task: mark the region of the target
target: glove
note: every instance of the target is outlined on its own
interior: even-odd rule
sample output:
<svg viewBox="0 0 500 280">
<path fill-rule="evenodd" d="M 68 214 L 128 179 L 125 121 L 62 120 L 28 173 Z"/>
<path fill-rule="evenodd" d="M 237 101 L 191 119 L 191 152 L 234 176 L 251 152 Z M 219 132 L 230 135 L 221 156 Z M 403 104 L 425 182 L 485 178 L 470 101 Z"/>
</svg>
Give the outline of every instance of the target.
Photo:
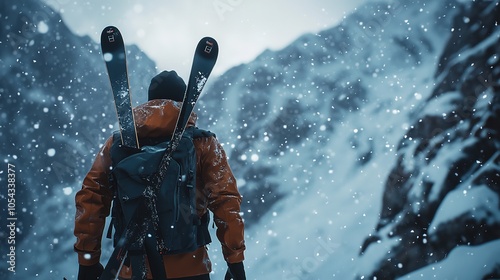
<svg viewBox="0 0 500 280">
<path fill-rule="evenodd" d="M 96 264 L 89 266 L 79 265 L 78 280 L 95 280 L 99 279 L 104 270 L 104 268 L 101 263 L 96 263 Z"/>
<path fill-rule="evenodd" d="M 232 263 L 234 264 L 228 263 L 228 269 L 225 276 L 225 280 L 232 280 L 230 279 L 237 280 L 246 280 L 246 277 L 243 262 L 238 262 L 240 263 Z"/>
</svg>

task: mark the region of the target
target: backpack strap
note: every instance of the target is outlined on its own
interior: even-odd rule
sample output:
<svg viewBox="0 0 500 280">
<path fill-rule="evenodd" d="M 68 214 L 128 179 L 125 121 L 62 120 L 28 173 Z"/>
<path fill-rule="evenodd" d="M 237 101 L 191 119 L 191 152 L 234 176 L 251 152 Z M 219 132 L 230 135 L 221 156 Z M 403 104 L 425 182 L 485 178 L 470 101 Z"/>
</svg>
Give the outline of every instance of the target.
<svg viewBox="0 0 500 280">
<path fill-rule="evenodd" d="M 116 208 L 120 208 L 118 199 L 117 198 L 117 185 L 116 181 L 112 172 L 110 172 L 109 175 L 108 180 L 110 183 L 110 187 L 113 192 L 113 206 L 111 210 L 111 220 L 107 231 L 106 238 L 111 239 L 112 237 L 112 230 L 115 223 L 117 223 L 117 219 L 116 215 L 119 210 Z M 114 131 L 112 135 L 113 139 L 112 147 L 119 144 L 120 139 L 120 135 L 119 131 Z M 113 161 L 113 157 L 112 160 L 112 165 L 113 167 L 116 163 Z"/>
<path fill-rule="evenodd" d="M 211 237 L 208 227 L 210 222 L 210 215 L 208 211 L 200 218 L 198 222 L 197 231 L 197 240 L 198 246 L 203 246 L 212 242 Z M 197 127 L 193 127 L 193 139 L 211 137 L 216 137 L 216 134 L 210 131 L 198 128 Z"/>
<path fill-rule="evenodd" d="M 193 127 L 193 139 L 196 138 L 213 137 L 211 136 L 216 137 L 216 136 L 213 132 L 206 130 L 195 127 Z"/>
<path fill-rule="evenodd" d="M 118 217 L 122 214 L 121 204 L 117 196 L 117 190 L 118 186 L 115 178 L 113 172 L 110 172 L 108 180 L 109 180 L 111 189 L 113 193 L 113 206 L 111 210 L 111 221 L 108 227 L 106 237 L 111 240 L 113 227 L 118 231 L 122 231 L 125 225 L 123 225 L 122 217 Z M 113 168 L 122 160 L 127 157 L 131 155 L 140 151 L 139 149 L 127 147 L 122 146 L 120 131 L 113 131 L 113 142 L 110 150 L 110 154 Z M 120 236 L 116 236 L 113 240 L 114 246 L 118 241 Z"/>
<path fill-rule="evenodd" d="M 212 242 L 211 238 L 210 233 L 208 229 L 208 226 L 210 222 L 210 215 L 208 210 L 200 219 L 200 223 L 197 228 L 197 242 L 198 246 L 203 246 Z"/>
</svg>

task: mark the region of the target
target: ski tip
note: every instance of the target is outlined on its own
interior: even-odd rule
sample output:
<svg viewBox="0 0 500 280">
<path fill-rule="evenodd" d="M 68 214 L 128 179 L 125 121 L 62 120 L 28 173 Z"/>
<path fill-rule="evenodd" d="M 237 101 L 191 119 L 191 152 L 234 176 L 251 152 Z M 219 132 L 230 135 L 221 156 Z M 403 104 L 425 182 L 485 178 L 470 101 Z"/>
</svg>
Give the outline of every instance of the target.
<svg viewBox="0 0 500 280">
<path fill-rule="evenodd" d="M 103 30 L 101 34 L 101 49 L 103 54 L 112 52 L 117 48 L 119 48 L 122 44 L 123 46 L 123 39 L 121 33 L 117 27 L 113 26 L 108 26 L 103 29 Z"/>
<path fill-rule="evenodd" d="M 106 38 L 111 35 L 121 34 L 118 28 L 114 26 L 106 26 L 101 33 L 101 39 Z"/>
<path fill-rule="evenodd" d="M 219 49 L 217 41 L 214 38 L 210 37 L 204 37 L 199 41 L 196 52 L 207 58 L 212 59 L 216 59 L 218 55 Z"/>
</svg>

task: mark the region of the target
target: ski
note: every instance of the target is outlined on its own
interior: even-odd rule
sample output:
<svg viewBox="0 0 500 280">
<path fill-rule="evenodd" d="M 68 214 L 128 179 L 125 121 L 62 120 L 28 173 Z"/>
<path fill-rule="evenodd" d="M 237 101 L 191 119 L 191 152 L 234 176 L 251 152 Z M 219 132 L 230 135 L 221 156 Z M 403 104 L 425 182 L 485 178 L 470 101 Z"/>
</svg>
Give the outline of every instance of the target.
<svg viewBox="0 0 500 280">
<path fill-rule="evenodd" d="M 132 246 L 141 248 L 145 245 L 150 248 L 151 240 L 146 236 L 146 232 L 153 230 L 157 233 L 158 225 L 158 215 L 156 211 L 156 199 L 162 182 L 171 161 L 173 152 L 177 147 L 181 139 L 188 122 L 189 118 L 210 74 L 217 60 L 218 54 L 218 45 L 215 39 L 209 37 L 205 37 L 200 40 L 196 48 L 186 91 L 185 95 L 173 135 L 166 149 L 159 166 L 158 171 L 152 178 L 148 178 L 148 184 L 145 188 L 144 192 L 143 207 L 138 207 L 124 231 L 120 239 L 117 243 L 101 277 L 100 280 L 116 279 L 129 250 Z M 161 253 L 165 253 L 169 250 L 162 244 L 161 239 L 156 239 L 156 250 Z"/>
<path fill-rule="evenodd" d="M 151 219 L 154 231 L 157 238 L 157 249 L 162 255 L 168 251 L 160 236 L 158 228 L 158 216 L 155 203 L 157 194 L 159 193 L 159 189 L 167 171 L 173 151 L 175 151 L 181 139 L 188 122 L 188 120 L 212 70 L 216 62 L 218 55 L 218 44 L 215 39 L 208 37 L 204 37 L 199 42 L 196 48 L 192 66 L 187 86 L 185 95 L 172 138 L 159 165 L 158 170 L 150 180 L 150 184 L 151 188 L 146 188 L 144 193 L 145 197 L 149 198 L 150 202 L 148 206 L 151 213 Z"/>
<path fill-rule="evenodd" d="M 118 117 L 121 138 L 123 146 L 137 148 L 139 147 L 132 108 L 131 101 L 127 67 L 126 54 L 123 38 L 120 31 L 115 26 L 109 26 L 104 28 L 101 34 L 101 47 L 102 53 L 106 66 L 113 94 L 116 112 Z"/>
</svg>

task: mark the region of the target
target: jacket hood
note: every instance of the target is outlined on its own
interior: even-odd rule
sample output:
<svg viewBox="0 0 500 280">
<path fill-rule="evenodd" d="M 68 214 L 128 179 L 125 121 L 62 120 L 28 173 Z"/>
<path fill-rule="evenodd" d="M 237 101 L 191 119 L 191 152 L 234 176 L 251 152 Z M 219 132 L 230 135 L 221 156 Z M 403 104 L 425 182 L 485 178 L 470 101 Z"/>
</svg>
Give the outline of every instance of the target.
<svg viewBox="0 0 500 280">
<path fill-rule="evenodd" d="M 134 108 L 134 116 L 138 137 L 166 137 L 172 134 L 176 124 L 182 103 L 164 99 L 154 99 L 156 100 L 151 100 Z M 194 112 L 192 112 L 188 122 L 188 126 L 193 126 L 196 124 L 197 116 Z"/>
</svg>

